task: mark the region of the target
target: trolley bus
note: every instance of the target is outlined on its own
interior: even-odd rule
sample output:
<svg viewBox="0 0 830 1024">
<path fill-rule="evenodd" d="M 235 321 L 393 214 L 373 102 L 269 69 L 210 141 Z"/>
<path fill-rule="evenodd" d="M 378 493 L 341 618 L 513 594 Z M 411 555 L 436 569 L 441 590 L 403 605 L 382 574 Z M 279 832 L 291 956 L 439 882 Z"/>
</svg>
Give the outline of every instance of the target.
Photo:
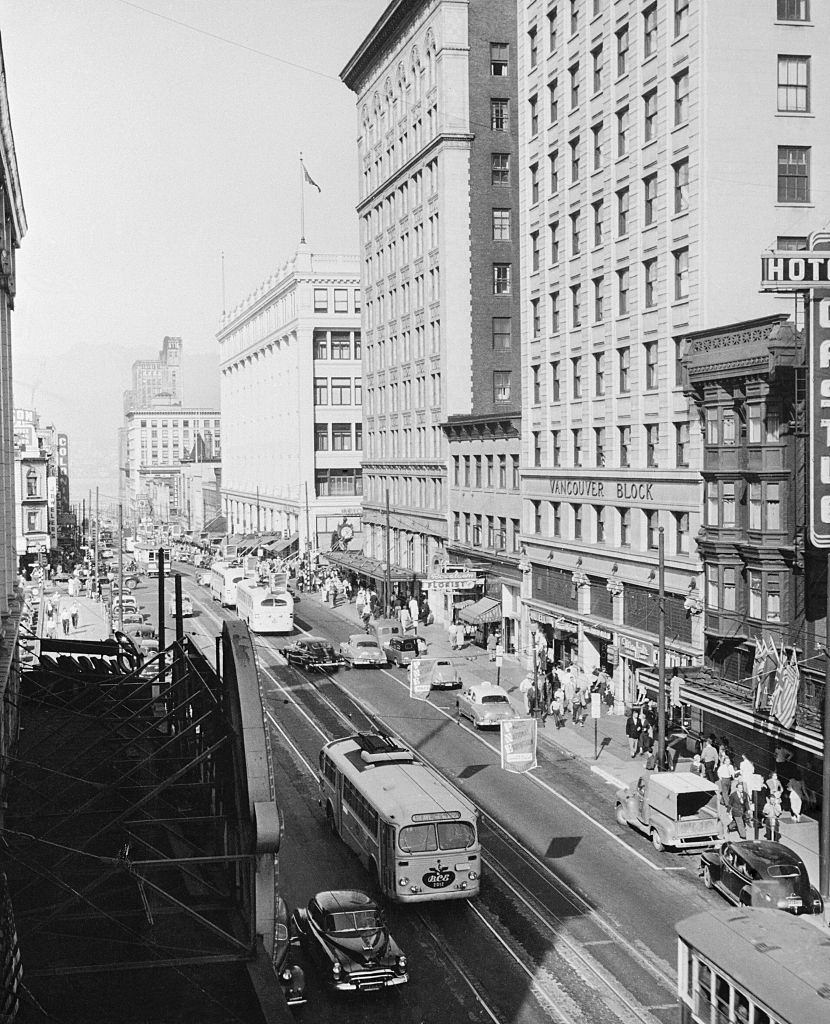
<svg viewBox="0 0 830 1024">
<path fill-rule="evenodd" d="M 330 828 L 346 842 L 377 877 L 383 893 L 395 901 L 408 902 L 470 898 L 477 895 L 480 887 L 481 855 L 475 806 L 460 792 L 412 751 L 380 733 L 365 733 L 331 741 L 322 748 L 319 758 L 321 799 Z"/>
<path fill-rule="evenodd" d="M 826 1024 L 830 1017 L 830 936 L 814 924 L 779 910 L 760 908 L 734 908 L 697 914 L 678 923 L 678 988 L 681 1024 Z"/>
<path fill-rule="evenodd" d="M 211 568 L 211 583 L 210 587 L 213 600 L 218 601 L 222 607 L 235 607 L 237 596 L 237 583 L 245 577 L 244 569 L 240 566 L 229 566 L 222 564 Z"/>
<path fill-rule="evenodd" d="M 240 579 L 236 586 L 236 600 L 237 614 L 248 626 L 253 633 L 292 633 L 294 626 L 294 599 L 288 591 L 274 591 L 252 578 Z"/>
</svg>

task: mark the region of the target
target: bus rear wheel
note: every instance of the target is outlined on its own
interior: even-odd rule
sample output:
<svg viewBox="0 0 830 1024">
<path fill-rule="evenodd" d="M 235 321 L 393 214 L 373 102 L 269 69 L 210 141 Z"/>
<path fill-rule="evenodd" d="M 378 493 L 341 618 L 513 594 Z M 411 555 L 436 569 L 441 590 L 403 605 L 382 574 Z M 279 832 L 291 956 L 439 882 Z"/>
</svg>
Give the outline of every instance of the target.
<svg viewBox="0 0 830 1024">
<path fill-rule="evenodd" d="M 329 829 L 333 835 L 338 836 L 337 828 L 333 811 L 331 804 L 327 804 L 326 811 L 326 818 Z"/>
</svg>

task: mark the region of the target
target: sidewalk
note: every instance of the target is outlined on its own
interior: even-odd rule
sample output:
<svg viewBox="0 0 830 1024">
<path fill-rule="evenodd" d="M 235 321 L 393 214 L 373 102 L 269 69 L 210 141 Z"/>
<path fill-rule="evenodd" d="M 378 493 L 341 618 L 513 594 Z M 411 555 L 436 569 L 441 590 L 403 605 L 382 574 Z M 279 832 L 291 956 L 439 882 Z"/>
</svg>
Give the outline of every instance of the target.
<svg viewBox="0 0 830 1024">
<path fill-rule="evenodd" d="M 597 720 L 597 757 L 594 756 L 594 720 L 588 717 L 583 727 L 567 722 L 558 730 L 550 717 L 544 726 L 539 721 L 538 742 L 540 747 L 566 752 L 581 760 L 613 789 L 634 785 L 644 770 L 644 757 L 631 758 L 625 733 L 625 717 L 621 715 L 608 715 L 603 707 L 603 716 Z M 463 685 L 478 680 L 496 683 L 498 670 L 484 649 L 469 645 L 459 651 L 451 648 L 446 629 L 441 625 L 424 626 L 419 623 L 418 634 L 426 638 L 429 646 L 428 656 L 446 658 L 457 664 Z M 788 815 L 781 819 L 781 842 L 793 849 L 802 858 L 813 884 L 818 884 L 819 860 L 819 826 L 816 820 L 802 814 L 801 823 L 790 822 Z M 520 716 L 524 714 L 524 702 L 518 687 L 527 672 L 515 657 L 506 657 L 498 675 L 500 684 L 507 692 L 512 704 Z M 357 616 L 354 604 L 343 602 L 332 609 L 362 633 L 363 628 Z M 303 600 L 315 600 L 328 609 L 318 594 L 303 594 Z M 688 770 L 690 759 L 681 757 L 676 770 Z"/>
<path fill-rule="evenodd" d="M 46 607 L 48 602 L 52 603 L 56 610 L 56 626 L 54 639 L 75 639 L 93 641 L 109 639 L 110 633 L 107 610 L 107 604 L 80 596 L 70 597 L 65 590 L 54 589 L 42 594 L 38 623 L 38 636 L 42 639 L 46 639 Z M 62 606 L 70 607 L 74 603 L 78 606 L 78 623 L 77 628 L 70 627 L 69 634 L 65 637 L 60 617 Z"/>
</svg>

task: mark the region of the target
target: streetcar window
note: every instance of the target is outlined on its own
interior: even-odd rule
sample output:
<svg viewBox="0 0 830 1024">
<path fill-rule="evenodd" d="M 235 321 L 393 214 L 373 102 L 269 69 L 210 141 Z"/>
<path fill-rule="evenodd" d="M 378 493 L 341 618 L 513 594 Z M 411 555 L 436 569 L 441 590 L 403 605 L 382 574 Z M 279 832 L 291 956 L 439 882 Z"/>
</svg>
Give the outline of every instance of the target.
<svg viewBox="0 0 830 1024">
<path fill-rule="evenodd" d="M 730 1015 L 730 1001 L 731 987 L 728 980 L 716 974 L 715 977 L 715 1002 L 716 1006 L 715 1019 L 716 1024 L 730 1024 L 732 1019 Z"/>
<path fill-rule="evenodd" d="M 466 822 L 439 822 L 437 826 L 439 847 L 443 850 L 467 849 L 475 843 L 475 832 L 473 826 Z"/>
<path fill-rule="evenodd" d="M 399 846 L 405 853 L 418 853 L 429 852 L 437 850 L 437 841 L 434 824 L 429 824 L 407 826 L 401 829 L 399 836 Z"/>
<path fill-rule="evenodd" d="M 698 976 L 697 1005 L 694 1010 L 702 1020 L 710 1020 L 711 1016 L 711 971 L 707 965 L 699 961 L 698 964 Z"/>
</svg>

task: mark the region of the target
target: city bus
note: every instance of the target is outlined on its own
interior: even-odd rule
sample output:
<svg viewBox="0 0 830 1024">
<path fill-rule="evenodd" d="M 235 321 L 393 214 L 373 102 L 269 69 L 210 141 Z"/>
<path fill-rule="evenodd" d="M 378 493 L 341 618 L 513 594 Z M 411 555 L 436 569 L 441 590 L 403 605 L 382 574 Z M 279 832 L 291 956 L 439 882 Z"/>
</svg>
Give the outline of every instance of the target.
<svg viewBox="0 0 830 1024">
<path fill-rule="evenodd" d="M 294 626 L 294 599 L 288 591 L 275 591 L 252 578 L 240 579 L 236 586 L 236 600 L 237 614 L 248 626 L 251 631 L 258 634 L 273 633 L 292 633 Z"/>
<path fill-rule="evenodd" d="M 219 602 L 222 607 L 235 607 L 237 596 L 236 590 L 238 582 L 245 577 L 244 569 L 240 566 L 229 566 L 225 564 L 221 564 L 212 566 L 210 587 L 212 599 Z"/>
<path fill-rule="evenodd" d="M 743 907 L 700 913 L 679 922 L 676 927 L 678 938 L 678 989 L 681 1024 L 826 1024 L 830 1017 L 830 937 L 815 924 L 777 909 Z"/>
<path fill-rule="evenodd" d="M 319 754 L 321 803 L 325 808 L 328 824 L 360 857 L 388 897 L 401 903 L 470 898 L 480 893 L 481 849 L 478 834 L 476 808 L 464 795 L 412 751 L 385 734 L 361 733 L 328 742 Z"/>
</svg>

